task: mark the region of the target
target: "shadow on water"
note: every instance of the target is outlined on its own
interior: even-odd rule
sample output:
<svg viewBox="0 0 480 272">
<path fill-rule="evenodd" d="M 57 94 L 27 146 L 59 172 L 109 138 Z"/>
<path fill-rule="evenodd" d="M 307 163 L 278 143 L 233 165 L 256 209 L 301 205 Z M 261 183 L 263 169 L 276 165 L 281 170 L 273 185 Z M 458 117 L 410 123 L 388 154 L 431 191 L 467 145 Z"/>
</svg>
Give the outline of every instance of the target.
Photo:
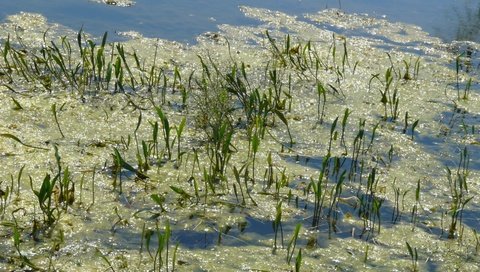
<svg viewBox="0 0 480 272">
<path fill-rule="evenodd" d="M 442 126 L 440 131 L 435 135 L 419 134 L 415 134 L 415 141 L 424 147 L 424 150 L 433 155 L 440 162 L 448 168 L 455 169 L 459 166 L 460 156 L 466 147 L 468 156 L 471 162 L 476 162 L 480 161 L 480 131 L 478 125 L 480 122 L 480 114 L 469 112 L 453 103 L 450 111 L 442 112 L 439 121 Z M 469 163 L 468 168 L 476 171 L 480 170 L 480 164 L 476 163 Z"/>
</svg>

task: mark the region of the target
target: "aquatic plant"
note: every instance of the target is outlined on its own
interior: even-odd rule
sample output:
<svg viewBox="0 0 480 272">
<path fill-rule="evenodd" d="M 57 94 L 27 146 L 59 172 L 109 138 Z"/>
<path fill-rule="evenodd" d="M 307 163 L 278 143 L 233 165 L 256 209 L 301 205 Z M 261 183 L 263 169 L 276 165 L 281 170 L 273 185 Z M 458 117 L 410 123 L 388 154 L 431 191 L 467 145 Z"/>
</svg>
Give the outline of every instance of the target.
<svg viewBox="0 0 480 272">
<path fill-rule="evenodd" d="M 302 249 L 300 248 L 295 261 L 295 272 L 299 272 L 301 271 L 302 261 Z"/>
<path fill-rule="evenodd" d="M 336 180 L 336 184 L 330 191 L 330 201 L 329 210 L 327 215 L 329 228 L 329 235 L 332 235 L 331 234 L 332 229 L 335 233 L 337 230 L 337 226 L 336 226 L 338 218 L 338 211 L 339 199 L 342 192 L 342 187 L 345 179 L 346 171 L 347 170 L 344 170 L 337 181 Z"/>
<path fill-rule="evenodd" d="M 345 149 L 345 151 L 343 155 L 347 155 L 348 153 L 348 151 L 345 140 L 345 130 L 348 122 L 348 118 L 352 112 L 349 108 L 346 108 L 344 114 L 343 118 L 341 123 L 342 127 L 341 133 L 340 140 L 341 145 L 343 145 Z M 372 141 L 373 143 L 373 138 Z"/>
<path fill-rule="evenodd" d="M 260 143 L 260 139 L 258 135 L 258 133 L 254 133 L 252 138 L 251 141 L 253 157 L 252 158 L 252 180 L 254 184 L 255 182 L 255 168 L 256 154 L 257 154 Z"/>
<path fill-rule="evenodd" d="M 468 100 L 469 98 L 470 93 L 472 84 L 472 78 L 469 78 L 469 79 L 466 84 L 465 87 L 464 92 L 462 98 L 464 100 Z"/>
<path fill-rule="evenodd" d="M 299 222 L 296 226 L 292 236 L 287 247 L 287 262 L 289 266 L 291 261 L 293 257 L 293 256 L 296 246 L 298 237 L 302 224 L 300 223 Z M 300 252 L 299 254 L 301 254 Z"/>
<path fill-rule="evenodd" d="M 277 243 L 279 231 L 280 233 L 280 241 L 282 249 L 284 246 L 283 242 L 284 242 L 283 236 L 282 217 L 282 201 L 279 201 L 276 206 L 276 212 L 274 221 L 272 223 L 273 230 L 274 232 L 274 241 L 273 248 L 272 252 L 275 253 L 278 247 L 278 243 L 278 241 Z"/>
<path fill-rule="evenodd" d="M 413 248 L 413 250 L 411 246 L 407 241 L 406 243 L 407 247 L 411 260 L 411 267 L 413 272 L 418 271 L 418 255 L 417 248 Z"/>
<path fill-rule="evenodd" d="M 6 186 L 5 190 L 1 189 L 0 190 L 0 218 L 3 219 L 7 206 L 7 200 L 9 197 L 11 192 L 11 188 L 7 186 Z M 1 181 L 0 184 L 1 185 L 2 185 Z"/>
<path fill-rule="evenodd" d="M 33 180 L 30 175 L 30 185 L 32 190 L 37 198 L 39 206 L 43 214 L 44 218 L 44 223 L 49 226 L 55 223 L 58 219 L 60 214 L 60 210 L 56 207 L 54 197 L 55 197 L 54 192 L 55 185 L 59 177 L 57 174 L 52 180 L 50 174 L 46 174 L 44 178 L 41 186 L 39 190 L 35 190 L 33 186 Z"/>
<path fill-rule="evenodd" d="M 194 105 L 197 110 L 196 115 L 196 124 L 203 130 L 210 141 L 215 141 L 215 133 L 223 126 L 227 126 L 233 129 L 232 112 L 234 111 L 232 99 L 230 99 L 229 92 L 223 87 L 222 76 L 219 69 L 213 61 L 209 59 L 212 67 L 209 67 L 202 57 L 198 56 L 202 66 L 201 77 L 195 80 L 195 87 L 199 90 L 192 94 Z"/>
<path fill-rule="evenodd" d="M 246 70 L 246 64 L 243 62 L 239 64 L 235 62 L 232 66 L 230 72 L 228 72 L 224 75 L 225 81 L 225 87 L 227 91 L 235 96 L 241 104 L 243 110 L 245 114 L 245 120 L 248 125 L 254 124 L 256 118 L 254 117 L 259 115 L 261 111 L 259 107 L 258 103 L 260 103 L 260 95 L 257 89 L 253 90 L 248 78 Z"/>
<path fill-rule="evenodd" d="M 403 62 L 405 66 L 405 71 L 402 77 L 401 72 L 399 72 L 400 77 L 405 80 L 416 80 L 418 77 L 420 69 L 420 57 L 417 57 L 413 65 L 413 72 L 409 71 L 412 69 L 412 63 L 410 58 L 409 61 L 408 61 L 404 59 Z"/>
<path fill-rule="evenodd" d="M 19 102 L 20 101 L 18 101 L 13 97 L 11 97 L 12 101 L 13 102 L 15 106 L 12 108 L 15 110 L 22 110 L 23 108 Z"/>
<path fill-rule="evenodd" d="M 358 175 L 358 166 L 361 160 L 361 156 L 366 152 L 365 147 L 365 126 L 366 120 L 360 118 L 358 125 L 358 130 L 357 134 L 354 139 L 352 146 L 352 151 L 351 155 L 352 161 L 350 165 L 348 178 L 352 181 L 352 179 L 354 182 L 357 176 L 360 178 L 358 192 L 360 192 L 362 181 L 361 183 L 362 174 Z M 360 164 L 363 170 L 363 163 Z M 373 136 L 372 139 L 373 141 Z"/>
<path fill-rule="evenodd" d="M 418 220 L 418 210 L 420 206 L 420 193 L 421 191 L 420 180 L 418 180 L 417 183 L 415 194 L 415 203 L 412 208 L 411 214 L 412 230 L 412 232 L 415 228 Z"/>
<path fill-rule="evenodd" d="M 406 190 L 402 192 L 401 187 L 397 187 L 396 184 L 396 178 L 395 178 L 392 185 L 394 193 L 394 206 L 392 210 L 392 213 L 391 222 L 395 224 L 395 223 L 401 219 L 403 206 L 401 210 L 400 206 L 400 196 L 404 197 L 401 199 L 404 199 L 409 190 Z"/>
<path fill-rule="evenodd" d="M 193 196 L 183 189 L 183 188 L 171 185 L 170 184 L 170 189 L 174 192 L 180 197 L 177 199 L 179 204 L 183 205 L 186 201 L 187 200 L 191 201 L 192 203 L 191 198 L 192 200 Z"/>
<path fill-rule="evenodd" d="M 165 147 L 167 151 L 167 159 L 170 160 L 172 155 L 171 146 L 172 145 L 170 137 L 171 132 L 171 128 L 168 119 L 160 107 L 155 107 L 157 115 L 158 115 L 162 124 L 162 128 L 163 136 L 165 143 Z M 157 130 L 158 128 L 158 124 L 157 126 Z"/>
<path fill-rule="evenodd" d="M 161 271 L 162 268 L 165 268 L 166 271 L 169 271 L 169 245 L 171 234 L 170 224 L 168 220 L 166 221 L 165 230 L 162 232 L 157 221 L 155 230 L 147 230 L 144 235 L 147 251 L 149 255 L 153 261 L 153 271 Z M 151 239 L 155 233 L 157 237 L 156 243 L 157 241 L 157 246 L 153 255 L 150 248 Z M 175 251 L 176 254 L 176 248 Z"/>
<path fill-rule="evenodd" d="M 452 239 L 456 237 L 455 235 L 459 228 L 461 228 L 462 222 L 463 212 L 466 206 L 475 196 L 468 196 L 468 188 L 467 179 L 469 175 L 469 165 L 470 155 L 466 146 L 460 153 L 460 158 L 457 169 L 455 175 L 453 175 L 451 170 L 447 165 L 446 169 L 447 173 L 447 178 L 449 183 L 451 198 L 450 207 L 448 211 L 450 218 L 450 224 L 448 228 L 448 238 Z"/>
<path fill-rule="evenodd" d="M 143 173 L 139 170 L 136 169 L 124 160 L 117 148 L 113 148 L 114 153 L 112 154 L 113 162 L 113 170 L 112 170 L 114 177 L 113 185 L 115 189 L 117 185 L 117 179 L 118 177 L 119 185 L 119 192 L 121 195 L 123 191 L 122 188 L 122 172 L 121 174 L 122 169 L 124 169 L 134 173 L 138 178 L 143 180 L 148 178 L 148 176 Z"/>
<path fill-rule="evenodd" d="M 336 142 L 338 135 L 338 131 L 337 133 L 336 128 L 338 120 L 338 115 L 334 120 L 330 128 L 330 134 L 328 148 L 327 154 L 331 154 L 332 144 L 332 143 L 335 139 Z"/>
<path fill-rule="evenodd" d="M 376 168 L 372 168 L 368 176 L 367 181 L 366 192 L 359 197 L 360 202 L 358 212 L 359 217 L 363 220 L 363 227 L 362 234 L 359 236 L 362 237 L 366 234 L 366 241 L 374 234 L 375 230 L 375 225 L 377 221 L 377 233 L 380 233 L 381 227 L 381 207 L 384 201 L 384 200 L 376 195 L 378 181 L 377 170 Z"/>
<path fill-rule="evenodd" d="M 324 120 L 326 101 L 326 91 L 322 83 L 319 82 L 317 85 L 317 117 L 319 124 L 323 124 L 323 118 Z M 323 98 L 323 105 L 321 102 Z"/>
<path fill-rule="evenodd" d="M 398 116 L 398 106 L 399 102 L 398 91 L 397 86 L 392 86 L 393 80 L 392 68 L 390 66 L 385 73 L 384 89 L 379 89 L 381 96 L 381 102 L 384 106 L 384 115 L 383 119 L 386 120 L 388 119 L 387 110 L 387 104 L 389 107 L 391 120 L 395 121 Z M 393 91 L 392 88 L 393 87 Z"/>
<path fill-rule="evenodd" d="M 210 163 L 210 175 L 213 179 L 212 181 L 216 182 L 220 180 L 224 180 L 225 171 L 229 161 L 234 151 L 231 144 L 234 131 L 229 123 L 223 123 L 222 125 L 212 132 L 211 142 L 207 144 L 207 152 Z"/>
<path fill-rule="evenodd" d="M 241 192 L 242 198 L 242 205 L 246 204 L 244 193 L 244 190 L 254 206 L 258 206 L 257 205 L 250 193 L 250 192 L 248 184 L 249 177 L 248 168 L 248 164 L 244 164 L 240 169 L 239 171 L 236 166 L 233 166 L 233 174 Z M 242 184 L 241 180 L 243 177 L 243 181 L 245 189 L 242 189 Z M 236 193 L 236 187 L 234 183 L 234 188 Z"/>
<path fill-rule="evenodd" d="M 55 122 L 57 125 L 57 127 L 62 137 L 62 138 L 66 138 L 65 137 L 61 129 L 60 124 L 58 121 L 56 105 L 55 102 L 53 105 L 52 103 L 51 110 L 52 111 L 54 118 Z M 63 104 L 62 107 L 60 108 L 63 108 Z"/>
<path fill-rule="evenodd" d="M 96 248 L 95 247 L 95 252 L 97 256 L 100 256 L 103 261 L 108 265 L 109 269 L 112 269 L 110 270 L 115 271 L 114 267 L 113 267 L 112 263 L 107 257 L 100 249 Z"/>
<path fill-rule="evenodd" d="M 314 195 L 314 205 L 312 225 L 313 227 L 317 227 L 319 225 L 325 199 L 327 182 L 328 182 L 328 178 L 329 172 L 328 173 L 330 158 L 330 153 L 322 159 L 322 165 L 320 173 L 318 178 L 316 182 L 312 179 L 308 186 L 308 192 L 312 187 Z"/>
<path fill-rule="evenodd" d="M 176 167 L 180 167 L 180 166 L 182 162 L 182 157 L 186 152 L 181 150 L 181 142 L 182 134 L 184 130 L 186 123 L 186 117 L 184 116 L 181 121 L 179 125 L 175 127 L 176 134 L 177 148 Z"/>
<path fill-rule="evenodd" d="M 25 143 L 17 137 L 15 135 L 7 133 L 1 133 L 0 136 L 1 137 L 13 139 L 15 141 L 26 147 L 42 150 L 47 151 L 49 151 L 49 149 L 47 148 L 36 146 L 29 144 Z"/>
<path fill-rule="evenodd" d="M 21 244 L 22 242 L 20 230 L 16 219 L 14 214 L 22 209 L 18 209 L 12 213 L 12 217 L 14 218 L 14 221 L 12 225 L 13 232 L 12 237 L 14 247 L 19 259 L 20 259 L 21 265 L 19 266 L 27 266 L 34 270 L 38 271 L 42 269 L 33 263 L 29 258 L 22 253 L 21 248 Z"/>
<path fill-rule="evenodd" d="M 57 200 L 56 201 L 65 209 L 73 204 L 75 200 L 75 184 L 73 181 L 68 167 L 66 167 L 62 174 L 63 174 L 59 180 L 59 191 L 56 195 Z"/>
</svg>

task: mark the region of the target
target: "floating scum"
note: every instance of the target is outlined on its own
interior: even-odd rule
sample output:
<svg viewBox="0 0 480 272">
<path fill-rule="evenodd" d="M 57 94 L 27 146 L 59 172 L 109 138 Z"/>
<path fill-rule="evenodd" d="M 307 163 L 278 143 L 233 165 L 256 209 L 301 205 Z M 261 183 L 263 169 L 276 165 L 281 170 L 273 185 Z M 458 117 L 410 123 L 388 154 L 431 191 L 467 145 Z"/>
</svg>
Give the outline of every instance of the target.
<svg viewBox="0 0 480 272">
<path fill-rule="evenodd" d="M 480 244 L 478 232 L 479 146 L 479 101 L 477 68 L 470 65 L 479 61 L 461 52 L 464 48 L 477 53 L 478 44 L 445 44 L 414 26 L 329 10 L 299 18 L 268 10 L 241 6 L 245 15 L 262 21 L 259 27 L 220 25 L 218 31 L 199 36 L 195 45 L 141 37 L 139 33 L 121 33 L 130 39 L 122 43 L 110 42 L 107 34 L 98 38 L 88 36 L 87 30 L 74 31 L 49 22 L 42 15 L 25 13 L 10 16 L 0 27 L 0 117 L 0 235 L 0 268 L 4 270 L 30 269 L 47 270 L 152 270 L 165 271 L 220 270 L 311 271 L 339 269 L 348 270 L 478 270 Z"/>
</svg>

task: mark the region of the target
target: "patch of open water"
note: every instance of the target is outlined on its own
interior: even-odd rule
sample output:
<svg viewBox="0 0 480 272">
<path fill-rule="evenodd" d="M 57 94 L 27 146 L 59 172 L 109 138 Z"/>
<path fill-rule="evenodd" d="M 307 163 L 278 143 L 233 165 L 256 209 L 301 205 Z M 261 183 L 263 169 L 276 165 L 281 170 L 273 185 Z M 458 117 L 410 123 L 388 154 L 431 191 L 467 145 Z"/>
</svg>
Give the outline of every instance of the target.
<svg viewBox="0 0 480 272">
<path fill-rule="evenodd" d="M 390 21 L 408 23 L 418 25 L 431 34 L 447 41 L 457 39 L 479 41 L 480 37 L 480 20 L 478 13 L 480 6 L 479 1 L 471 0 L 450 1 L 446 0 L 427 0 L 423 1 L 407 0 L 394 1 L 372 0 L 361 1 L 349 0 L 259 0 L 205 0 L 201 1 L 183 0 L 172 1 L 138 0 L 130 7 L 121 7 L 97 3 L 90 0 L 56 0 L 46 1 L 25 0 L 3 1 L 0 5 L 0 19 L 21 11 L 41 13 L 52 22 L 58 23 L 77 30 L 83 25 L 85 30 L 100 37 L 105 30 L 111 33 L 129 31 L 137 31 L 148 37 L 154 37 L 191 43 L 195 41 L 195 37 L 207 31 L 216 31 L 216 26 L 220 24 L 245 25 L 256 25 L 257 21 L 246 18 L 237 7 L 241 5 L 252 6 L 281 11 L 293 15 L 300 16 L 305 13 L 312 13 L 327 8 L 339 8 L 348 13 L 362 13 L 379 18 L 384 17 Z"/>
</svg>

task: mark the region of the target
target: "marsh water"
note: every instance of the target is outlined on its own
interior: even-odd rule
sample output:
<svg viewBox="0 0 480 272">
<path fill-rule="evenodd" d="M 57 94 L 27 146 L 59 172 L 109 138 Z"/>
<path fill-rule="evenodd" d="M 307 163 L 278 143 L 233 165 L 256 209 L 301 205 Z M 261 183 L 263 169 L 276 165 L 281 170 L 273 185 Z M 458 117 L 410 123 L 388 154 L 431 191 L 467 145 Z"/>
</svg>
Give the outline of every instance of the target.
<svg viewBox="0 0 480 272">
<path fill-rule="evenodd" d="M 0 270 L 93 271 L 330 271 L 478 271 L 480 262 L 480 101 L 477 19 L 478 3 L 474 1 L 362 1 L 174 1 L 91 1 L 20 1 L 1 3 L 0 47 Z"/>
<path fill-rule="evenodd" d="M 469 0 L 452 1 L 446 0 L 429 0 L 423 1 L 407 0 L 393 1 L 371 0 L 358 1 L 352 0 L 284 0 L 280 1 L 272 0 L 231 0 L 225 1 L 219 0 L 197 1 L 188 0 L 168 1 L 145 0 L 131 1 L 126 2 L 135 2 L 132 6 L 125 8 L 102 4 L 87 0 L 57 0 L 47 1 L 25 0 L 1 1 L 0 17 L 5 19 L 5 16 L 23 11 L 40 13 L 47 17 L 50 21 L 64 25 L 77 30 L 83 25 L 86 30 L 96 35 L 101 35 L 105 30 L 113 34 L 117 31 L 137 31 L 148 37 L 156 37 L 190 43 L 195 42 L 195 37 L 207 31 L 216 31 L 218 24 L 249 25 L 256 25 L 258 21 L 247 18 L 241 13 L 238 7 L 244 5 L 281 11 L 291 15 L 300 16 L 305 13 L 311 13 L 327 8 L 338 8 L 350 13 L 362 13 L 378 18 L 385 18 L 390 21 L 407 23 L 419 26 L 427 32 L 444 40 L 449 41 L 456 39 L 480 40 L 478 10 L 480 6 L 479 1 Z"/>
</svg>

